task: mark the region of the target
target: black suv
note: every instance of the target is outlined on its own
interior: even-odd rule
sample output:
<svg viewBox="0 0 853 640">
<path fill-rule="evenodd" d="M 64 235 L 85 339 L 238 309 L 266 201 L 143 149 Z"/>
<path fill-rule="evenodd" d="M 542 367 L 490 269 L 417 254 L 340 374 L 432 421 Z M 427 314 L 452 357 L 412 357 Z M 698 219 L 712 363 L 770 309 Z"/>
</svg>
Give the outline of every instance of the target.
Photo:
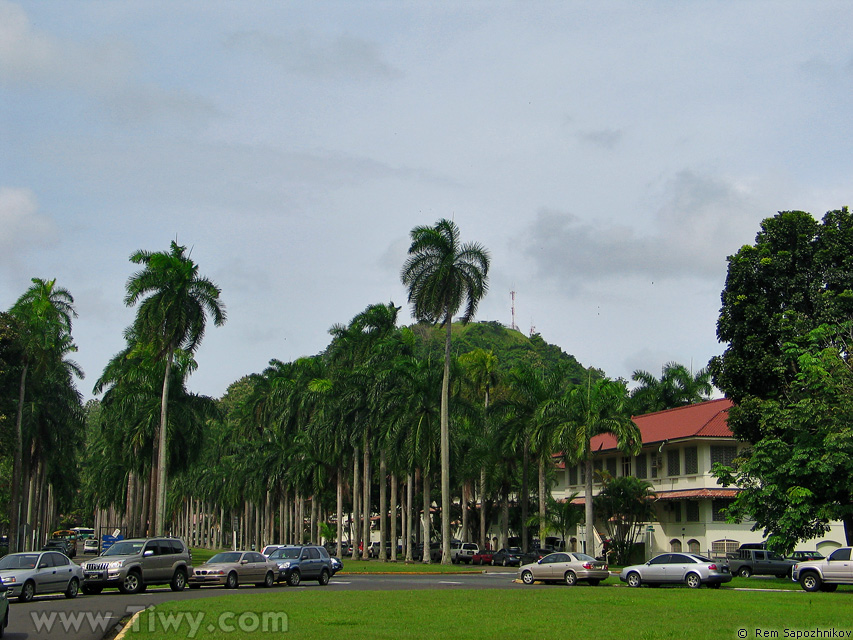
<svg viewBox="0 0 853 640">
<path fill-rule="evenodd" d="M 182 591 L 186 585 L 188 576 L 192 573 L 192 555 L 182 540 L 175 538 L 153 538 L 151 539 L 134 539 L 117 541 L 101 556 L 83 563 L 84 579 L 82 590 L 85 594 L 96 594 L 106 587 L 117 587 L 122 593 L 129 594 L 141 592 L 149 585 L 169 584 L 173 591 Z"/>
<path fill-rule="evenodd" d="M 269 556 L 269 560 L 276 563 L 279 569 L 278 581 L 284 581 L 291 586 L 298 586 L 303 579 L 310 580 L 317 580 L 321 586 L 327 585 L 332 574 L 331 559 L 326 549 L 321 546 L 287 546 L 278 549 Z"/>
</svg>

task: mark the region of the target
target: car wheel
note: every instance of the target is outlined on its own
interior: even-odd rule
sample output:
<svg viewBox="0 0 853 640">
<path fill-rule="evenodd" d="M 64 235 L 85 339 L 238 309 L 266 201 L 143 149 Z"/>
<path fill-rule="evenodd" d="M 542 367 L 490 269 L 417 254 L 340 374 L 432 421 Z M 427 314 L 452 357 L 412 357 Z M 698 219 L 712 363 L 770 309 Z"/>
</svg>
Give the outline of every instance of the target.
<svg viewBox="0 0 853 640">
<path fill-rule="evenodd" d="M 494 566 L 495 562 L 494 564 L 494 559 L 491 559 L 490 562 L 490 566 Z"/>
<path fill-rule="evenodd" d="M 506 567 L 507 565 L 507 560 L 505 557 L 502 562 L 502 566 Z"/>
<path fill-rule="evenodd" d="M 640 587 L 642 583 L 641 576 L 636 572 L 632 572 L 628 574 L 626 580 L 628 587 Z"/>
<path fill-rule="evenodd" d="M 522 572 L 521 577 L 523 583 L 528 585 L 533 584 L 535 580 L 533 575 L 530 570 L 526 570 Z"/>
<path fill-rule="evenodd" d="M 120 592 L 124 594 L 133 594 L 138 593 L 141 589 L 142 584 L 141 575 L 136 571 L 130 571 L 119 585 Z"/>
<path fill-rule="evenodd" d="M 290 586 L 295 587 L 299 585 L 301 580 L 300 572 L 294 570 L 290 575 L 287 581 Z"/>
<path fill-rule="evenodd" d="M 746 566 L 739 568 L 741 569 L 737 572 L 740 577 L 747 578 L 751 576 L 752 572 L 750 568 Z"/>
<path fill-rule="evenodd" d="M 32 601 L 35 593 L 35 584 L 31 581 L 27 581 L 23 586 L 22 590 L 18 598 L 20 602 L 24 602 L 24 603 Z"/>
<path fill-rule="evenodd" d="M 822 585 L 822 581 L 818 574 L 810 571 L 800 576 L 800 584 L 803 589 L 808 592 L 815 592 L 820 590 Z"/>
<path fill-rule="evenodd" d="M 330 577 L 329 572 L 325 569 L 323 569 L 318 580 L 319 584 L 322 586 L 326 586 L 329 582 Z"/>
<path fill-rule="evenodd" d="M 175 571 L 175 572 L 170 583 L 170 587 L 172 591 L 176 592 L 180 592 L 184 589 L 187 583 L 187 577 L 185 572 L 182 568 Z"/>
<path fill-rule="evenodd" d="M 572 571 L 567 571 L 564 576 L 564 580 L 567 586 L 575 586 L 577 583 L 577 578 L 576 574 Z"/>
<path fill-rule="evenodd" d="M 695 573 L 689 573 L 686 577 L 685 581 L 688 587 L 695 589 L 700 588 L 702 584 L 701 579 L 699 575 Z"/>
<path fill-rule="evenodd" d="M 78 595 L 79 589 L 79 582 L 77 578 L 73 578 L 69 583 L 67 588 L 64 593 L 65 597 L 69 599 L 73 599 Z"/>
<path fill-rule="evenodd" d="M 232 571 L 228 575 L 226 579 L 225 588 L 228 589 L 236 589 L 238 586 L 238 577 L 236 572 Z"/>
<path fill-rule="evenodd" d="M 87 595 L 99 595 L 102 591 L 102 587 L 96 586 L 83 585 L 81 588 L 82 592 Z"/>
<path fill-rule="evenodd" d="M 266 588 L 271 588 L 275 582 L 275 578 L 273 573 L 270 571 L 266 574 L 263 586 Z"/>
<path fill-rule="evenodd" d="M 835 592 L 837 589 L 838 585 L 836 584 L 827 584 L 823 583 L 820 589 L 823 592 Z"/>
</svg>

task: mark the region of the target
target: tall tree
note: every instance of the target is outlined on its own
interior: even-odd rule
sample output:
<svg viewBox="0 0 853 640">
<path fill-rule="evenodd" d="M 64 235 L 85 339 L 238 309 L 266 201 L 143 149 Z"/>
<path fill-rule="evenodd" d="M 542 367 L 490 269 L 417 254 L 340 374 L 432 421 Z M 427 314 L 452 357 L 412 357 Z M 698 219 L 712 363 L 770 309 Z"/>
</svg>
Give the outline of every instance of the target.
<svg viewBox="0 0 853 640">
<path fill-rule="evenodd" d="M 631 476 L 622 476 L 614 478 L 606 478 L 601 493 L 595 498 L 596 508 L 601 522 L 612 544 L 617 563 L 623 565 L 630 564 L 631 553 L 635 545 L 636 540 L 641 534 L 645 523 L 656 520 L 652 501 L 655 496 L 651 483 Z"/>
<path fill-rule="evenodd" d="M 20 519 L 20 509 L 23 450 L 23 417 L 26 394 L 27 376 L 30 371 L 42 375 L 59 366 L 66 354 L 77 350 L 71 339 L 72 318 L 76 317 L 73 298 L 68 290 L 56 286 L 56 280 L 44 280 L 33 277 L 31 287 L 16 301 L 9 313 L 18 321 L 19 338 L 21 342 L 22 360 L 16 417 L 15 450 L 10 507 L 10 551 L 18 550 L 18 531 Z"/>
<path fill-rule="evenodd" d="M 694 373 L 685 366 L 675 362 L 669 362 L 664 365 L 660 379 L 645 370 L 635 370 L 631 378 L 641 384 L 631 392 L 631 409 L 634 416 L 692 404 L 709 399 L 712 390 L 711 373 L 706 367 Z"/>
<path fill-rule="evenodd" d="M 450 564 L 450 454 L 449 431 L 449 394 L 452 324 L 453 315 L 464 307 L 461 323 L 467 323 L 475 314 L 478 304 L 488 290 L 489 251 L 477 243 L 461 243 L 459 229 L 454 222 L 442 219 L 433 226 L 418 226 L 411 230 L 411 244 L 401 274 L 402 283 L 408 288 L 408 300 L 413 306 L 415 318 L 433 324 L 439 323 L 446 328 L 444 374 L 442 384 L 441 407 L 441 429 L 442 563 Z"/>
<path fill-rule="evenodd" d="M 222 326 L 226 319 L 225 306 L 220 300 L 221 290 L 207 278 L 199 276 L 198 267 L 186 253 L 186 248 L 172 241 L 168 252 L 137 251 L 130 258 L 131 262 L 143 265 L 143 269 L 132 275 L 127 282 L 125 304 L 130 307 L 140 303 L 134 326 L 137 335 L 154 346 L 157 357 L 165 361 L 157 444 L 157 494 L 154 530 L 158 536 L 164 533 L 167 484 L 167 415 L 169 392 L 170 372 L 176 350 L 181 349 L 190 354 L 196 351 L 204 335 L 208 313 L 212 318 L 215 326 Z"/>
</svg>

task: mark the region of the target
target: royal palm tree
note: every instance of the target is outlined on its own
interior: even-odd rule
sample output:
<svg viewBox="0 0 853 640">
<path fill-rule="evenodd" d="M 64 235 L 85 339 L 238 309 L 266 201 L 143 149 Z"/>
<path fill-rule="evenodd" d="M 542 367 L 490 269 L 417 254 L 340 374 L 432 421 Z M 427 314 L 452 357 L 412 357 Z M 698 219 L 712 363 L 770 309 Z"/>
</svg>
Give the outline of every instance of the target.
<svg viewBox="0 0 853 640">
<path fill-rule="evenodd" d="M 169 252 L 136 251 L 130 258 L 131 262 L 143 265 L 143 269 L 132 275 L 127 282 L 125 304 L 130 307 L 140 303 L 134 325 L 137 335 L 155 347 L 157 358 L 165 361 L 157 444 L 156 464 L 157 474 L 155 522 L 154 530 L 157 536 L 164 534 L 167 481 L 167 416 L 170 374 L 175 352 L 179 349 L 191 354 L 197 350 L 204 335 L 208 313 L 212 318 L 215 326 L 222 326 L 226 319 L 225 306 L 219 299 L 221 291 L 212 281 L 199 275 L 197 266 L 186 253 L 186 248 L 172 241 Z"/>
<path fill-rule="evenodd" d="M 709 399 L 712 390 L 711 375 L 707 368 L 703 368 L 694 374 L 683 365 L 674 362 L 670 362 L 664 365 L 660 379 L 647 371 L 635 370 L 631 379 L 641 384 L 631 392 L 631 404 L 632 412 L 637 415 L 693 404 Z"/>
<path fill-rule="evenodd" d="M 642 443 L 638 426 L 631 420 L 628 408 L 628 394 L 623 383 L 604 378 L 593 380 L 590 375 L 586 383 L 571 387 L 561 398 L 546 403 L 541 412 L 543 418 L 558 424 L 558 440 L 561 444 L 567 460 L 571 462 L 582 462 L 585 466 L 585 526 L 586 552 L 594 556 L 595 545 L 593 501 L 593 452 L 590 440 L 596 436 L 606 434 L 614 436 L 619 449 L 631 455 L 638 454 Z"/>
<path fill-rule="evenodd" d="M 71 339 L 71 323 L 76 314 L 73 297 L 66 289 L 56 286 L 56 280 L 46 280 L 32 278 L 33 285 L 16 301 L 9 313 L 17 320 L 22 357 L 15 435 L 15 450 L 10 505 L 10 552 L 18 549 L 18 533 L 22 478 L 23 442 L 23 417 L 26 394 L 27 376 L 30 371 L 43 375 L 59 365 L 67 354 L 77 350 Z"/>
<path fill-rule="evenodd" d="M 441 399 L 441 429 L 442 563 L 450 564 L 450 454 L 449 431 L 449 396 L 452 317 L 464 307 L 461 323 L 467 323 L 474 315 L 480 301 L 488 290 L 489 251 L 477 243 L 461 243 L 459 230 L 454 222 L 442 219 L 433 226 L 417 226 L 411 232 L 412 242 L 408 251 L 409 256 L 402 269 L 401 278 L 408 291 L 408 300 L 413 305 L 414 315 L 418 320 L 434 324 L 438 323 L 446 329 L 444 372 Z"/>
</svg>

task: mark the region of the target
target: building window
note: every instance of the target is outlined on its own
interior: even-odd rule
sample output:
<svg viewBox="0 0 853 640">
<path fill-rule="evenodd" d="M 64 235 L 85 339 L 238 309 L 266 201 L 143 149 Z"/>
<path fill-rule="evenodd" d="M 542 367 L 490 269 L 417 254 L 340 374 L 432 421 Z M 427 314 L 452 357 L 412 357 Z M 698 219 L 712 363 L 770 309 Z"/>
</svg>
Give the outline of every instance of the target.
<svg viewBox="0 0 853 640">
<path fill-rule="evenodd" d="M 610 476 L 615 478 L 617 475 L 617 466 L 618 462 L 616 457 L 612 457 L 607 459 L 607 469 Z"/>
<path fill-rule="evenodd" d="M 712 556 L 719 556 L 721 557 L 728 553 L 732 553 L 736 552 L 740 544 L 738 541 L 726 539 L 713 541 L 711 545 L 711 552 Z"/>
<path fill-rule="evenodd" d="M 699 522 L 699 502 L 691 500 L 686 502 L 686 522 Z"/>
<path fill-rule="evenodd" d="M 671 552 L 676 553 L 680 553 L 682 550 L 682 542 L 678 539 L 672 539 L 670 542 Z"/>
<path fill-rule="evenodd" d="M 737 450 L 736 446 L 730 446 L 716 445 L 711 447 L 711 464 L 720 463 L 727 466 L 731 466 L 732 463 L 737 454 Z"/>
<path fill-rule="evenodd" d="M 673 501 L 670 507 L 673 513 L 673 521 L 677 523 L 682 522 L 682 506 L 681 502 L 677 501 Z"/>
<path fill-rule="evenodd" d="M 700 554 L 701 550 L 699 541 L 695 539 L 688 540 L 688 549 L 689 553 L 696 554 Z"/>
<path fill-rule="evenodd" d="M 578 484 L 578 466 L 573 465 L 568 468 L 568 483 L 570 486 Z"/>
<path fill-rule="evenodd" d="M 728 500 L 719 499 L 717 500 L 713 500 L 712 505 L 712 521 L 725 522 L 726 518 L 723 510 L 731 506 L 733 500 Z"/>
<path fill-rule="evenodd" d="M 622 457 L 622 475 L 627 477 L 632 475 L 631 464 L 631 457 Z"/>
<path fill-rule="evenodd" d="M 636 477 L 642 479 L 647 478 L 647 455 L 644 453 L 639 454 L 641 455 L 636 456 Z"/>
<path fill-rule="evenodd" d="M 680 450 L 676 449 L 669 449 L 667 456 L 667 476 L 680 476 Z"/>
<path fill-rule="evenodd" d="M 652 454 L 651 469 L 651 478 L 657 478 L 663 475 L 663 464 L 662 457 L 658 454 L 654 453 Z"/>
<path fill-rule="evenodd" d="M 698 448 L 695 446 L 684 448 L 685 460 L 685 467 L 684 471 L 685 475 L 691 475 L 698 474 Z"/>
</svg>

